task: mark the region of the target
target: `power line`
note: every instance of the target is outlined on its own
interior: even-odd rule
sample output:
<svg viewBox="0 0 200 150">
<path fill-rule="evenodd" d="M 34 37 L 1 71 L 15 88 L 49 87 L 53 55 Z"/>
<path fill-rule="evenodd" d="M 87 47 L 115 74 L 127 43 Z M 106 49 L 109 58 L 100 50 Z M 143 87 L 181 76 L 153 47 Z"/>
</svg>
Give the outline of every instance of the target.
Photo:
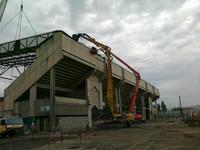
<svg viewBox="0 0 200 150">
<path fill-rule="evenodd" d="M 19 17 L 18 21 L 17 26 L 15 37 L 15 41 L 17 39 L 17 35 L 18 35 L 18 39 L 20 39 L 21 32 L 22 26 L 23 10 L 23 2 L 22 0 L 20 11 Z"/>
<path fill-rule="evenodd" d="M 20 13 L 17 25 L 15 36 L 15 41 L 17 38 L 17 36 L 19 31 L 19 27 L 21 23 L 21 18 L 20 20 L 21 16 L 21 11 Z M 19 32 L 19 34 L 20 34 L 20 33 Z"/>
<path fill-rule="evenodd" d="M 9 20 L 0 30 L 0 32 L 11 22 L 16 18 L 14 17 L 17 17 L 20 12 L 20 10 L 16 15 Z"/>
<path fill-rule="evenodd" d="M 19 40 L 21 38 L 22 26 L 23 17 L 25 16 L 25 20 L 27 20 L 27 22 L 30 26 L 32 30 L 36 35 L 37 33 L 28 17 L 23 9 L 23 0 L 21 0 L 21 4 L 20 11 L 13 17 L 1 28 L 0 29 L 0 33 L 6 26 L 7 28 L 7 25 L 11 22 L 19 15 L 17 22 L 17 26 L 15 35 L 15 39 L 16 41 L 18 37 Z M 20 74 L 20 69 L 19 71 L 18 66 L 12 66 L 11 67 L 11 78 L 15 76 L 13 76 L 13 71 L 14 67 L 16 68 L 14 69 L 18 69 L 17 70 Z"/>
<path fill-rule="evenodd" d="M 7 25 L 11 22 L 19 15 L 19 19 L 18 20 L 16 32 L 15 37 L 15 41 L 17 38 L 17 34 L 19 39 L 20 38 L 22 29 L 22 25 L 23 15 L 23 13 L 32 30 L 36 35 L 37 33 L 30 20 L 23 9 L 23 0 L 21 0 L 21 8 L 19 12 L 13 17 L 1 28 L 0 29 L 0 33 L 6 26 L 7 28 Z"/>
<path fill-rule="evenodd" d="M 22 21 L 23 18 L 21 14 L 21 19 L 19 29 L 19 39 L 20 39 L 22 27 L 22 23 L 23 19 Z"/>
<path fill-rule="evenodd" d="M 37 34 L 37 33 L 33 26 L 31 22 L 27 16 L 24 10 L 23 11 L 24 15 L 31 27 L 34 33 Z"/>
</svg>

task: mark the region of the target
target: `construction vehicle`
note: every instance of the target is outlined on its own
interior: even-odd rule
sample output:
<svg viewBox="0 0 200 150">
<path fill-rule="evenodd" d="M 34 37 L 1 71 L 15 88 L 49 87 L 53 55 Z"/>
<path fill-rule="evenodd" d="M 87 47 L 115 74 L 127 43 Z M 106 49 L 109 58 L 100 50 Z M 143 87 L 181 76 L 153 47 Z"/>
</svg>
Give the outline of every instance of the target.
<svg viewBox="0 0 200 150">
<path fill-rule="evenodd" d="M 186 124 L 190 127 L 199 127 L 200 125 L 200 112 L 192 111 L 188 113 L 185 115 L 184 121 L 185 123 Z"/>
<path fill-rule="evenodd" d="M 0 135 L 3 137 L 8 136 L 6 135 L 12 136 L 16 134 L 23 134 L 24 125 L 23 122 L 22 118 L 0 118 Z"/>
<path fill-rule="evenodd" d="M 8 0 L 0 0 L 0 23 L 1 21 L 1 20 L 3 16 L 6 5 Z"/>
<path fill-rule="evenodd" d="M 134 116 L 133 111 L 135 104 L 138 91 L 141 78 L 139 73 L 124 61 L 116 55 L 115 54 L 111 52 L 111 48 L 110 47 L 99 42 L 95 40 L 95 39 L 84 33 L 80 33 L 78 34 L 74 34 L 72 37 L 74 40 L 78 42 L 80 37 L 94 44 L 98 49 L 92 47 L 91 52 L 93 54 L 97 54 L 99 49 L 101 51 L 105 54 L 106 76 L 107 76 L 107 99 L 109 107 L 111 112 L 111 116 L 109 118 L 105 119 L 104 118 L 104 123 L 113 123 L 118 122 L 127 124 L 125 125 L 127 126 L 131 126 L 132 122 L 134 122 Z M 136 78 L 136 84 L 134 88 L 133 86 L 131 99 L 130 101 L 129 110 L 127 114 L 117 113 L 115 109 L 115 104 L 113 90 L 112 68 L 112 59 L 113 57 L 123 64 L 124 65 L 134 73 Z"/>
</svg>

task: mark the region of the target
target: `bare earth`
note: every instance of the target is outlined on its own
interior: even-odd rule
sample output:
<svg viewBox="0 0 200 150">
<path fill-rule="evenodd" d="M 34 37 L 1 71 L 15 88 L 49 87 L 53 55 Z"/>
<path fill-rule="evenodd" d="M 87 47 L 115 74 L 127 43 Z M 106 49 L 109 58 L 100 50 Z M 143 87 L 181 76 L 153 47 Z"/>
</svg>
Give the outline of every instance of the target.
<svg viewBox="0 0 200 150">
<path fill-rule="evenodd" d="M 200 150 L 200 128 L 197 127 L 189 128 L 179 121 L 169 120 L 161 120 L 163 121 L 158 121 L 144 124 L 135 126 L 131 128 L 126 128 L 106 129 L 99 131 L 95 131 L 87 133 L 82 133 L 82 139 L 80 142 L 80 136 L 75 135 L 66 137 L 63 142 L 60 138 L 53 138 L 49 139 L 48 137 L 35 137 L 33 140 L 29 137 L 20 137 L 8 138 L 10 137 L 0 139 L 0 150 L 62 150 L 78 149 L 87 150 Z"/>
</svg>

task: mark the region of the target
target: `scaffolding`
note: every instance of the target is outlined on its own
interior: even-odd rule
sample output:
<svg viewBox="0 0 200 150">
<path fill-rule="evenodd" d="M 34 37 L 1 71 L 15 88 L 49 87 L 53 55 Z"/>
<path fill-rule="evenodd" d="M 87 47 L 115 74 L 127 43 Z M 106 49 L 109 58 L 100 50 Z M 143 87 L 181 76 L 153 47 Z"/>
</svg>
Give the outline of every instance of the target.
<svg viewBox="0 0 200 150">
<path fill-rule="evenodd" d="M 50 32 L 33 36 L 5 43 L 0 44 L 0 77 L 2 77 L 2 75 L 10 69 L 13 68 L 17 69 L 20 74 L 21 74 L 19 67 L 23 67 L 27 68 L 29 66 L 35 61 L 36 57 L 36 48 L 41 44 L 52 36 L 55 31 L 51 32 Z"/>
</svg>

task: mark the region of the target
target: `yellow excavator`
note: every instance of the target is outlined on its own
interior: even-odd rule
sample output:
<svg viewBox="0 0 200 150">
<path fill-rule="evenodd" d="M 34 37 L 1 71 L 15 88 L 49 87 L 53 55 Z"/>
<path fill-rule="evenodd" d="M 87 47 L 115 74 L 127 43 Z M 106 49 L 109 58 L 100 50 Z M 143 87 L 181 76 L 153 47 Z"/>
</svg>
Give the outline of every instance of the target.
<svg viewBox="0 0 200 150">
<path fill-rule="evenodd" d="M 132 122 L 133 122 L 135 117 L 134 116 L 133 111 L 135 104 L 136 99 L 139 87 L 139 85 L 141 78 L 139 73 L 120 58 L 118 56 L 111 52 L 111 48 L 110 47 L 99 42 L 94 39 L 87 34 L 83 33 L 78 33 L 80 34 L 74 34 L 72 37 L 74 40 L 78 42 L 80 37 L 94 44 L 98 49 L 92 47 L 91 52 L 93 54 L 97 54 L 99 49 L 101 51 L 105 54 L 106 73 L 107 79 L 107 99 L 108 103 L 112 116 L 108 119 L 104 119 L 104 123 L 111 124 L 109 123 L 117 122 L 125 124 L 127 126 L 131 126 Z M 129 107 L 129 112 L 126 114 L 116 113 L 114 97 L 113 91 L 113 87 L 112 68 L 112 58 L 114 57 L 116 59 L 132 71 L 135 75 L 136 79 L 136 83 L 132 90 L 132 94 Z"/>
</svg>

